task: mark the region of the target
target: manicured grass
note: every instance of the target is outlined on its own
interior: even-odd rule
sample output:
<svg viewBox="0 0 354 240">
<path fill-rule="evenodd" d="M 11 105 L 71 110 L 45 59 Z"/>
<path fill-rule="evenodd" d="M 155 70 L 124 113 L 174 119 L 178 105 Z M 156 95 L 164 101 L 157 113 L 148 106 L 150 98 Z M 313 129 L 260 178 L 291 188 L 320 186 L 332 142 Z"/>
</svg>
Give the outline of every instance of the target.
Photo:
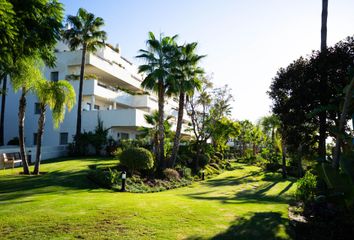
<svg viewBox="0 0 354 240">
<path fill-rule="evenodd" d="M 283 181 L 278 174 L 264 174 L 258 167 L 239 164 L 235 164 L 235 170 L 224 173 L 215 178 L 186 187 L 157 193 L 138 194 L 114 192 L 99 188 L 89 181 L 86 176 L 89 165 L 94 164 L 108 165 L 113 164 L 112 160 L 96 159 L 60 159 L 42 165 L 41 170 L 48 173 L 38 176 L 23 176 L 16 174 L 20 169 L 0 171 L 0 239 L 7 239 L 259 239 L 289 239 L 291 235 L 287 214 L 288 202 L 294 191 L 293 181 Z"/>
</svg>

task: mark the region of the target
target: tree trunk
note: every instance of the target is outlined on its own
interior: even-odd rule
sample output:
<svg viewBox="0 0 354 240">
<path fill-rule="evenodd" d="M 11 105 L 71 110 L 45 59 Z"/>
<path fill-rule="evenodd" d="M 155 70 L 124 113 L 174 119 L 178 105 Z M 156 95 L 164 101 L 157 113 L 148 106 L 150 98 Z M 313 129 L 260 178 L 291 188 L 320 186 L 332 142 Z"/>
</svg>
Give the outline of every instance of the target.
<svg viewBox="0 0 354 240">
<path fill-rule="evenodd" d="M 178 152 L 179 148 L 180 140 L 182 125 L 184 111 L 185 93 L 180 91 L 179 102 L 178 118 L 177 121 L 176 132 L 174 140 L 174 143 L 172 151 L 171 160 L 171 167 L 174 167 L 175 165 L 176 159 Z"/>
<path fill-rule="evenodd" d="M 158 133 L 156 133 L 158 132 L 154 133 L 153 146 L 153 151 L 155 156 L 159 155 L 158 154 L 159 143 L 158 138 Z"/>
<path fill-rule="evenodd" d="M 45 104 L 40 103 L 40 115 L 38 121 L 37 139 L 36 154 L 35 164 L 34 171 L 33 173 L 37 175 L 39 174 L 40 165 L 41 157 L 41 150 L 43 131 L 44 133 L 45 117 L 46 108 Z"/>
<path fill-rule="evenodd" d="M 195 173 L 198 173 L 199 169 L 199 158 L 202 152 L 201 149 L 202 151 L 202 143 L 199 141 L 195 142 L 198 144 L 196 144 L 197 148 L 196 150 L 197 154 L 196 152 L 195 167 Z"/>
<path fill-rule="evenodd" d="M 157 159 L 158 157 L 159 166 L 160 170 L 162 170 L 166 167 L 164 159 L 164 112 L 164 92 L 165 92 L 164 88 L 164 84 L 162 80 L 159 80 L 158 87 L 158 112 L 159 114 L 158 131 L 159 146 L 158 155 Z"/>
<path fill-rule="evenodd" d="M 284 143 L 282 145 L 282 175 L 283 179 L 286 179 L 287 178 L 286 167 L 286 147 Z"/>
<path fill-rule="evenodd" d="M 27 160 L 26 152 L 25 148 L 24 129 L 25 114 L 26 104 L 26 89 L 22 87 L 22 91 L 21 96 L 19 102 L 19 111 L 18 115 L 19 125 L 19 144 L 21 157 L 22 161 L 23 169 L 24 174 L 30 175 L 29 166 Z"/>
<path fill-rule="evenodd" d="M 334 153 L 334 157 L 333 162 L 332 164 L 333 168 L 337 169 L 339 168 L 340 152 L 340 148 L 342 140 L 342 134 L 344 134 L 344 128 L 348 111 L 351 105 L 351 100 L 353 96 L 352 92 L 354 87 L 354 77 L 353 77 L 350 82 L 345 95 L 345 99 L 341 115 L 340 117 L 338 131 L 336 139 L 336 143 Z"/>
<path fill-rule="evenodd" d="M 4 128 L 5 110 L 6 104 L 7 86 L 7 78 L 6 73 L 3 78 L 2 91 L 1 111 L 0 124 L 0 146 L 1 146 L 5 145 L 4 140 Z"/>
<path fill-rule="evenodd" d="M 324 109 L 319 115 L 319 147 L 318 152 L 319 150 L 319 156 L 322 161 L 325 161 L 326 153 L 326 112 Z M 321 29 L 321 53 L 325 56 L 327 49 L 327 28 L 328 6 L 328 0 L 322 0 L 322 6 Z M 327 93 L 327 82 L 326 65 L 324 65 L 320 82 L 321 89 L 320 94 L 320 102 L 321 106 L 326 106 L 327 104 L 326 91 Z"/>
<path fill-rule="evenodd" d="M 86 51 L 87 47 L 85 43 L 83 46 L 82 55 L 81 66 L 80 73 L 79 86 L 78 103 L 77 114 L 76 133 L 76 137 L 80 137 L 79 136 L 81 133 L 81 122 L 82 104 L 82 100 L 83 84 L 85 71 L 85 67 Z M 94 107 L 93 105 L 92 107 Z"/>
</svg>

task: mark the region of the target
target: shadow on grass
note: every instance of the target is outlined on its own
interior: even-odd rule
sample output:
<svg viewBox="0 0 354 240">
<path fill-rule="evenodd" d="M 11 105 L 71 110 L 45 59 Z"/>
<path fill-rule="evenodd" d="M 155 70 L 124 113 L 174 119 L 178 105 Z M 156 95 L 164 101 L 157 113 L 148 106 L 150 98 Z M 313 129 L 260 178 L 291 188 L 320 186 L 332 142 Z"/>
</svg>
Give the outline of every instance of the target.
<svg viewBox="0 0 354 240">
<path fill-rule="evenodd" d="M 263 173 L 259 171 L 253 171 L 248 174 L 241 177 L 234 177 L 230 176 L 225 178 L 216 179 L 212 179 L 208 180 L 202 184 L 205 185 L 214 187 L 227 186 L 236 185 L 248 182 L 254 182 L 259 180 L 253 179 L 253 177 L 255 177 L 259 176 Z"/>
<path fill-rule="evenodd" d="M 211 238 L 205 238 L 197 236 L 192 236 L 187 238 L 187 240 L 205 240 L 203 239 L 222 240 L 234 239 L 241 240 L 250 240 L 254 239 L 261 240 L 285 239 L 293 235 L 291 231 L 289 226 L 288 219 L 283 218 L 280 213 L 274 212 L 261 212 L 259 213 L 255 213 L 249 218 L 239 218 L 232 222 L 230 227 L 224 232 L 220 233 L 216 235 Z"/>
<path fill-rule="evenodd" d="M 296 180 L 291 178 L 287 179 L 282 179 L 281 175 L 277 173 L 265 173 L 261 171 L 253 171 L 241 177 L 234 177 L 230 176 L 225 178 L 221 178 L 211 179 L 204 182 L 203 185 L 210 186 L 210 191 L 206 192 L 200 192 L 184 195 L 192 199 L 205 200 L 209 200 L 220 201 L 221 203 L 228 204 L 257 203 L 261 202 L 268 203 L 287 203 L 293 198 L 289 195 L 287 193 L 293 185 Z M 248 183 L 252 184 L 257 182 L 261 182 L 261 185 L 257 186 L 247 187 L 248 189 L 237 191 L 233 194 L 234 193 L 218 194 L 213 194 L 213 192 L 220 191 L 220 187 L 231 186 L 236 186 L 242 184 L 246 187 Z M 277 188 L 279 194 L 267 194 L 273 187 Z M 277 185 L 279 183 L 284 183 L 286 180 L 289 183 L 280 190 Z"/>
<path fill-rule="evenodd" d="M 63 171 L 56 170 L 48 172 L 41 175 L 29 175 L 31 176 L 23 175 L 8 175 L 0 176 L 0 204 L 7 204 L 1 201 L 12 200 L 33 195 L 52 193 L 63 190 L 59 188 L 64 188 L 72 190 L 95 189 L 99 188 L 96 184 L 92 182 L 87 178 L 87 174 L 89 170 L 89 168 L 81 170 Z M 65 159 L 61 159 L 51 160 L 43 162 L 45 164 L 56 162 L 69 161 L 78 159 L 63 158 Z M 105 165 L 105 163 L 100 163 L 96 166 Z"/>
</svg>

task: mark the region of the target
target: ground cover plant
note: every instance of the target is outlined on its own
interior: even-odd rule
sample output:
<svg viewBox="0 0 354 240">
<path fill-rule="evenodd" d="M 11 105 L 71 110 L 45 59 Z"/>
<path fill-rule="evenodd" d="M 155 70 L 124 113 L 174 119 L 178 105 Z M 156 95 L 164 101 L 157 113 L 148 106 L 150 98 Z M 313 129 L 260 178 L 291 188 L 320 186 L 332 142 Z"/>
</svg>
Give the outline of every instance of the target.
<svg viewBox="0 0 354 240">
<path fill-rule="evenodd" d="M 114 160 L 99 158 L 81 159 L 59 159 L 43 163 L 42 171 L 47 173 L 37 176 L 28 176 L 18 175 L 19 169 L 0 171 L 0 235 L 2 239 L 159 239 L 288 239 L 292 237 L 288 217 L 288 203 L 293 195 L 295 187 L 293 179 L 283 180 L 278 173 L 263 173 L 259 167 L 233 163 L 236 170 L 224 172 L 216 177 L 185 187 L 157 193 L 121 193 L 101 188 L 87 179 L 87 174 L 90 170 L 89 166 L 95 165 L 99 168 L 113 167 L 117 164 Z"/>
</svg>

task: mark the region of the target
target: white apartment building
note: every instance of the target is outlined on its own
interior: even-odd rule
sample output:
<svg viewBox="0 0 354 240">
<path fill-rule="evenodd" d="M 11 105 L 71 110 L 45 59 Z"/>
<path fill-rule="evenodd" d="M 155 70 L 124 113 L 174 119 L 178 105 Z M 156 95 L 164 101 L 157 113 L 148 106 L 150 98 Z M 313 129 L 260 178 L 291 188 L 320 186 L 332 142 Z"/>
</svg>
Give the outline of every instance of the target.
<svg viewBox="0 0 354 240">
<path fill-rule="evenodd" d="M 93 131 L 97 125 L 98 115 L 106 128 L 110 128 L 109 135 L 116 139 L 125 139 L 127 138 L 134 139 L 138 133 L 138 127 L 142 126 L 151 127 L 145 122 L 144 115 L 158 109 L 157 98 L 153 93 L 142 95 L 133 95 L 126 92 L 143 92 L 141 86 L 142 76 L 138 74 L 135 66 L 130 62 L 121 56 L 119 52 L 111 47 L 107 46 L 94 53 L 87 53 L 85 67 L 85 76 L 92 76 L 92 78 L 84 80 L 83 88 L 82 115 L 82 132 L 87 131 Z M 68 80 L 70 76 L 79 75 L 81 62 L 82 50 L 72 51 L 63 43 L 58 43 L 56 50 L 56 56 L 57 58 L 56 67 L 52 68 L 45 67 L 44 72 L 45 77 L 49 80 L 54 81 L 66 79 L 73 85 L 78 96 L 79 80 Z M 47 110 L 45 130 L 43 138 L 43 146 L 56 146 L 65 145 L 72 142 L 76 127 L 77 105 L 70 112 L 66 112 L 64 122 L 60 125 L 58 129 L 54 129 L 52 122 L 51 112 Z M 18 107 L 19 93 L 14 93 L 10 86 L 7 97 L 7 102 L 5 117 L 5 143 L 18 136 Z M 37 97 L 33 94 L 27 95 L 27 103 L 25 125 L 25 140 L 26 146 L 30 147 L 36 145 L 36 134 L 37 130 L 39 113 L 37 107 Z M 178 103 L 172 99 L 168 99 L 165 104 L 166 115 L 173 115 L 172 121 L 176 121 L 177 117 L 177 113 Z M 130 91 L 117 90 L 119 89 L 126 89 Z"/>
</svg>

